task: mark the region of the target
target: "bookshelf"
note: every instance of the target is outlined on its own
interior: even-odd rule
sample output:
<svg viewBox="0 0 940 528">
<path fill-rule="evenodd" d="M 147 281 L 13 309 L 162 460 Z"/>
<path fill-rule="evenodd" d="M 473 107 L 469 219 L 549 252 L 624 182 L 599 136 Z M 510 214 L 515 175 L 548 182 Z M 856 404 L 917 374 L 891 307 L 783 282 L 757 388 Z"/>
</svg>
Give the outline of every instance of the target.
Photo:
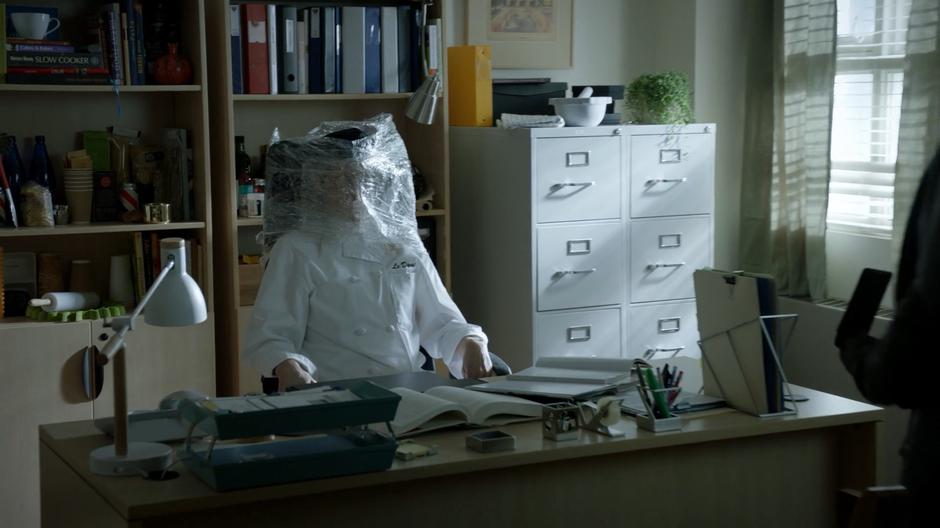
<svg viewBox="0 0 940 528">
<path fill-rule="evenodd" d="M 433 210 L 416 212 L 416 217 L 429 219 L 434 225 L 437 267 L 445 285 L 450 286 L 450 243 L 449 175 L 446 100 L 439 101 L 438 113 L 432 125 L 420 125 L 405 119 L 404 110 L 411 93 L 348 94 L 232 94 L 230 23 L 227 0 L 207 0 L 207 33 L 209 56 L 212 174 L 213 240 L 214 262 L 218 388 L 220 394 L 234 394 L 260 390 L 257 374 L 241 367 L 239 357 L 242 336 L 252 308 L 240 304 L 240 294 L 238 254 L 250 252 L 259 253 L 262 249 L 253 242 L 261 227 L 260 219 L 238 218 L 236 212 L 235 153 L 234 136 L 244 136 L 247 150 L 256 163 L 260 145 L 268 143 L 273 128 L 278 127 L 281 138 L 300 136 L 324 121 L 365 119 L 381 112 L 392 114 L 412 161 L 435 191 Z M 436 2 L 429 11 L 428 18 L 443 18 L 441 2 Z M 401 5 L 400 1 L 375 2 L 370 0 L 367 5 Z M 323 5 L 315 2 L 302 3 L 292 2 L 299 7 Z"/>
<path fill-rule="evenodd" d="M 93 284 L 102 298 L 107 298 L 110 256 L 131 253 L 131 232 L 152 232 L 199 241 L 204 253 L 203 287 L 209 310 L 209 320 L 204 324 L 182 328 L 158 328 L 140 321 L 128 346 L 127 377 L 130 409 L 156 408 L 161 398 L 172 391 L 185 388 L 215 394 L 214 318 L 212 264 L 212 203 L 205 25 L 205 1 L 181 0 L 180 33 L 182 50 L 192 63 L 194 84 L 169 86 L 155 85 L 118 86 L 84 85 L 34 85 L 0 84 L 1 130 L 16 137 L 22 159 L 28 170 L 32 151 L 32 136 L 44 134 L 55 174 L 61 179 L 63 153 L 80 148 L 82 130 L 104 130 L 111 125 L 140 131 L 143 144 L 159 144 L 161 131 L 166 127 L 187 128 L 192 138 L 195 215 L 193 221 L 164 224 L 124 224 L 116 222 L 56 226 L 52 228 L 0 228 L 0 244 L 6 256 L 14 252 L 59 253 L 65 262 L 83 258 L 93 261 Z M 19 317 L 0 318 L 0 370 L 9 374 L 11 382 L 0 387 L 0 420 L 10 430 L 0 438 L 0 526 L 39 526 L 39 445 L 36 433 L 38 424 L 106 416 L 112 413 L 110 380 L 111 367 L 105 367 L 105 389 L 94 403 L 75 396 L 74 388 L 82 351 L 92 344 L 103 345 L 100 337 L 110 332 L 100 320 L 63 323 L 37 322 Z M 101 3 L 95 0 L 18 0 L 15 5 L 56 6 L 64 28 L 81 26 L 83 15 L 96 10 Z"/>
</svg>

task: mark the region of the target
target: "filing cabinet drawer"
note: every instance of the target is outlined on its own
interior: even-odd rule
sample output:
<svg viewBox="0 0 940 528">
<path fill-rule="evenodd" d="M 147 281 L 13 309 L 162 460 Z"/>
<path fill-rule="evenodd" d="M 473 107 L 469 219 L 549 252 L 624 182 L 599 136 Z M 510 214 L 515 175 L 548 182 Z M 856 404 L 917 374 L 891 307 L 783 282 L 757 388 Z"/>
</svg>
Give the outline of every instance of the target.
<svg viewBox="0 0 940 528">
<path fill-rule="evenodd" d="M 538 226 L 537 231 L 537 305 L 539 311 L 619 304 L 625 301 L 625 253 L 623 245 L 623 228 L 620 222 L 550 226 Z"/>
<path fill-rule="evenodd" d="M 537 313 L 535 321 L 535 357 L 551 357 L 565 356 L 588 357 L 621 358 L 622 316 L 619 308 L 549 313 Z"/>
<path fill-rule="evenodd" d="M 710 213 L 713 205 L 714 157 L 715 134 L 668 134 L 662 135 L 634 136 L 630 137 L 630 217 L 636 218 Z"/>
<path fill-rule="evenodd" d="M 695 297 L 692 276 L 694 270 L 711 265 L 712 259 L 711 216 L 700 217 L 635 221 L 630 224 L 630 299 L 631 303 L 690 298 Z"/>
<path fill-rule="evenodd" d="M 661 303 L 645 305 L 633 305 L 628 309 L 629 319 L 629 337 L 625 351 L 625 358 L 661 359 L 669 359 L 678 355 L 693 357 L 701 357 L 697 343 L 698 335 L 695 301 L 674 303 Z"/>
<path fill-rule="evenodd" d="M 621 218 L 621 158 L 622 140 L 620 136 L 604 137 L 546 138 L 536 140 L 536 184 L 537 222 L 547 222 L 611 219 Z"/>
</svg>

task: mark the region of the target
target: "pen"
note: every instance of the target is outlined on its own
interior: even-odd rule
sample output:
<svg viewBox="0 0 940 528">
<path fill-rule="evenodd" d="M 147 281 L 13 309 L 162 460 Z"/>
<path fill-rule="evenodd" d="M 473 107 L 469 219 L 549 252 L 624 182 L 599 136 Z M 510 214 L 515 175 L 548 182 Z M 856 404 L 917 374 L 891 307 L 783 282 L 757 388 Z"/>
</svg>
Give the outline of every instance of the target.
<svg viewBox="0 0 940 528">
<path fill-rule="evenodd" d="M 0 156 L 0 185 L 4 194 L 5 198 L 9 205 L 7 211 L 3 211 L 3 213 L 9 212 L 11 218 L 7 219 L 12 227 L 16 228 L 18 226 L 16 210 L 9 182 L 7 179 L 5 172 L 2 165 L 2 156 Z"/>
<path fill-rule="evenodd" d="M 668 405 L 664 396 L 659 390 L 661 387 L 657 379 L 651 370 L 647 370 L 647 381 L 653 392 L 653 399 L 655 403 L 655 409 L 659 415 L 658 418 L 667 418 L 670 414 Z"/>
</svg>

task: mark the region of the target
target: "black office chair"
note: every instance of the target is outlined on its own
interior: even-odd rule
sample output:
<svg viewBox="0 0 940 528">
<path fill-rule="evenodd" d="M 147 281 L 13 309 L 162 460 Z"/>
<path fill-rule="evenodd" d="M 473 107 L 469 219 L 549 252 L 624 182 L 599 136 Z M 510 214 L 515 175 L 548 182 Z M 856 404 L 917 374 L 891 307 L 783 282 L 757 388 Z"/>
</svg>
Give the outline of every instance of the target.
<svg viewBox="0 0 940 528">
<path fill-rule="evenodd" d="M 501 376 L 508 375 L 513 372 L 506 362 L 493 352 L 490 352 L 490 355 L 493 367 L 494 376 Z M 421 368 L 426 371 L 435 371 L 435 364 L 433 360 L 423 347 L 418 349 L 425 358 L 425 360 Z M 449 374 L 451 378 L 455 377 L 451 374 Z"/>
</svg>

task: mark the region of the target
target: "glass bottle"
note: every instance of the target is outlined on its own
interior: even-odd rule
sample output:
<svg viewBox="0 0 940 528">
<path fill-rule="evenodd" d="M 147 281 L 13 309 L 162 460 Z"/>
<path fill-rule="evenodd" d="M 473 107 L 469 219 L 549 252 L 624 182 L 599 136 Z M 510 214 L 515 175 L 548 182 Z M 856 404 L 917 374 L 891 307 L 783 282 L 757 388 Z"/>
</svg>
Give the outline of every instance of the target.
<svg viewBox="0 0 940 528">
<path fill-rule="evenodd" d="M 3 147 L 3 162 L 6 175 L 10 188 L 14 203 L 17 207 L 17 214 L 20 220 L 22 220 L 22 212 L 19 207 L 20 201 L 20 191 L 25 179 L 26 175 L 21 157 L 19 155 L 15 136 L 9 135 L 5 137 L 5 143 Z"/>
<path fill-rule="evenodd" d="M 52 194 L 54 203 L 59 203 L 57 193 L 55 178 L 45 142 L 45 137 L 41 135 L 36 135 L 35 141 L 29 174 L 30 179 L 34 180 L 41 185 L 49 189 Z"/>
<path fill-rule="evenodd" d="M 251 160 L 246 150 L 244 136 L 235 136 L 236 148 L 235 161 L 236 179 L 239 185 L 242 185 L 250 183 L 251 177 Z"/>
</svg>

